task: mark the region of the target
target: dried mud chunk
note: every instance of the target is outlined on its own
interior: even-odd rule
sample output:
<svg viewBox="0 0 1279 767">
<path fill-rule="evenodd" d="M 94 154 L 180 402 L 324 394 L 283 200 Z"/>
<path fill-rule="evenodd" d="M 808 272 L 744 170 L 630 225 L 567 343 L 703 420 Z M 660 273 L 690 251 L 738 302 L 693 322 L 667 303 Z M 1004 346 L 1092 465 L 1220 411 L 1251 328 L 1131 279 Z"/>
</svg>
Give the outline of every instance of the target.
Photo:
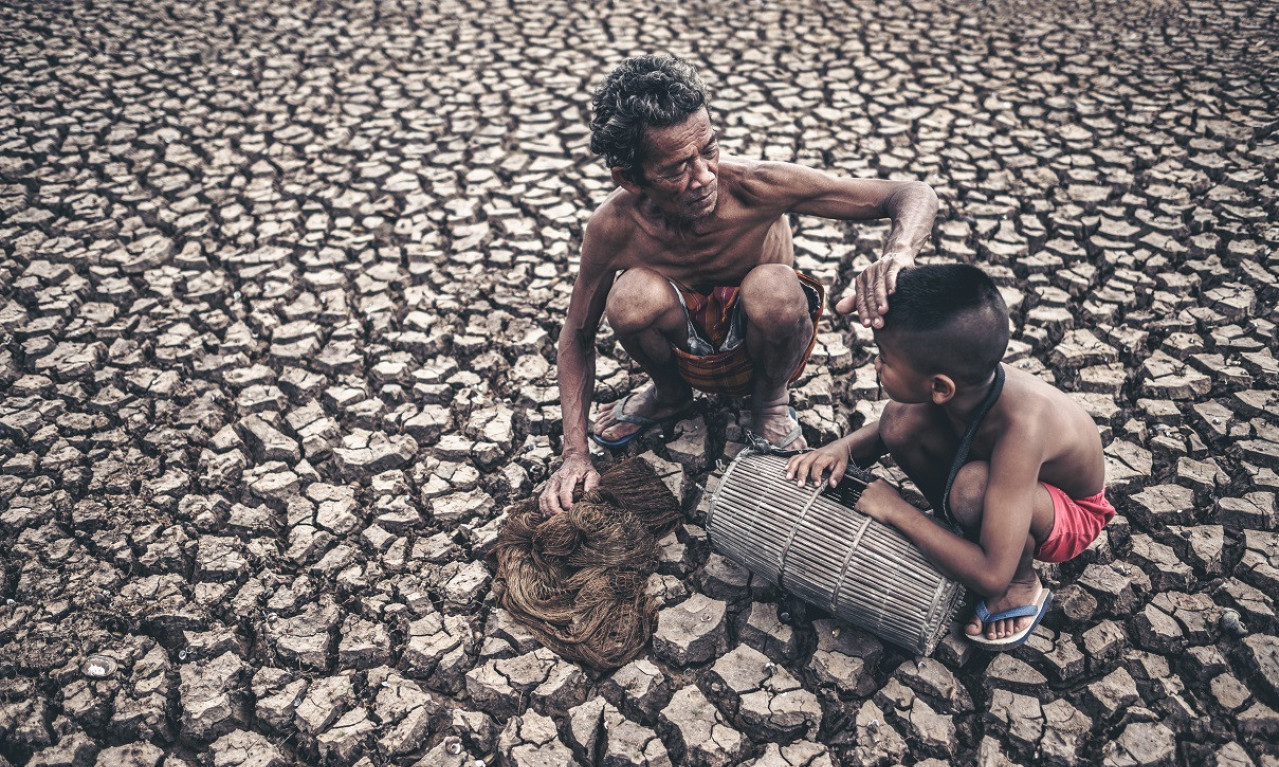
<svg viewBox="0 0 1279 767">
<path fill-rule="evenodd" d="M 431 694 L 412 681 L 404 678 L 397 673 L 383 670 L 369 673 L 370 684 L 379 687 L 373 712 L 382 724 L 379 744 L 391 755 L 398 756 L 417 750 L 432 732 L 439 716 L 440 704 Z M 385 674 L 385 679 L 378 679 Z"/>
<path fill-rule="evenodd" d="M 377 724 L 370 720 L 367 712 L 362 706 L 351 710 L 346 713 L 316 738 L 320 752 L 326 756 L 331 763 L 349 764 L 367 750 L 367 742 L 377 729 Z"/>
<path fill-rule="evenodd" d="M 893 673 L 893 677 L 916 692 L 934 702 L 941 713 L 949 715 L 971 712 L 974 708 L 972 697 L 951 669 L 931 658 L 922 657 L 902 663 Z M 988 668 L 988 674 L 992 679 L 1005 680 L 1008 674 L 993 674 Z"/>
<path fill-rule="evenodd" d="M 385 626 L 362 618 L 353 614 L 348 615 L 341 629 L 338 651 L 338 664 L 341 669 L 369 668 L 386 664 L 391 658 L 391 638 Z"/>
<path fill-rule="evenodd" d="M 985 718 L 988 724 L 997 732 L 1002 734 L 1022 748 L 1033 749 L 1042 737 L 1045 724 L 1045 715 L 1040 701 L 1034 697 L 997 689 L 993 692 Z"/>
<path fill-rule="evenodd" d="M 822 713 L 816 696 L 804 689 L 790 673 L 753 648 L 741 645 L 719 659 L 705 677 L 710 696 L 743 731 L 758 735 L 765 739 L 791 739 L 814 736 L 821 723 Z"/>
<path fill-rule="evenodd" d="M 57 743 L 34 753 L 27 767 L 87 767 L 93 763 L 100 748 L 84 731 L 77 730 L 61 737 Z"/>
<path fill-rule="evenodd" d="M 526 701 L 527 694 L 547 680 L 558 661 L 558 657 L 547 648 L 539 648 L 527 654 L 508 659 L 494 659 L 476 667 L 466 674 L 466 685 L 467 691 L 475 705 L 498 719 L 506 719 L 520 712 Z"/>
<path fill-rule="evenodd" d="M 1136 722 L 1126 726 L 1114 740 L 1104 744 L 1102 753 L 1106 764 L 1116 767 L 1157 767 L 1174 764 L 1177 746 L 1176 735 L 1161 723 Z"/>
<path fill-rule="evenodd" d="M 795 660 L 799 654 L 799 636 L 793 626 L 782 623 L 778 617 L 778 606 L 774 603 L 752 602 L 749 609 L 742 614 L 738 630 L 740 641 L 777 660 L 790 661 Z"/>
<path fill-rule="evenodd" d="M 695 592 L 689 599 L 677 605 L 659 611 L 657 628 L 652 639 L 653 654 L 666 661 L 680 666 L 707 661 L 724 650 L 727 644 L 726 603 Z"/>
<path fill-rule="evenodd" d="M 242 730 L 236 730 L 223 736 L 211 744 L 208 752 L 211 756 L 212 767 L 284 767 L 286 762 L 282 754 L 270 740 L 259 733 Z"/>
<path fill-rule="evenodd" d="M 733 602 L 747 598 L 750 592 L 751 573 L 744 567 L 716 552 L 712 552 L 703 567 L 694 574 L 694 581 L 699 591 L 714 599 Z"/>
<path fill-rule="evenodd" d="M 768 744 L 763 754 L 756 759 L 744 763 L 743 767 L 834 767 L 835 763 L 826 747 L 819 743 L 801 742 L 783 746 L 773 743 Z"/>
<path fill-rule="evenodd" d="M 1242 657 L 1249 672 L 1249 678 L 1272 697 L 1279 697 L 1279 639 L 1273 636 L 1254 634 L 1243 639 Z"/>
<path fill-rule="evenodd" d="M 567 746 L 559 742 L 554 721 L 531 711 L 520 716 L 512 717 L 499 737 L 498 752 L 503 762 L 511 767 L 553 767 L 578 764 Z"/>
<path fill-rule="evenodd" d="M 245 703 L 241 691 L 248 674 L 248 667 L 239 656 L 231 652 L 226 652 L 210 661 L 183 665 L 179 669 L 180 678 L 179 689 L 181 709 L 181 728 L 184 736 L 200 742 L 210 741 L 233 730 L 245 721 Z"/>
<path fill-rule="evenodd" d="M 159 767 L 166 753 L 158 747 L 146 742 L 139 742 L 120 746 L 106 748 L 98 753 L 95 767 Z"/>
<path fill-rule="evenodd" d="M 639 658 L 616 670 L 599 684 L 599 690 L 606 699 L 628 715 L 642 722 L 651 723 L 655 720 L 658 712 L 669 702 L 671 695 L 669 684 L 661 669 L 645 658 Z"/>
<path fill-rule="evenodd" d="M 1103 610 L 1117 617 L 1131 616 L 1151 589 L 1149 578 L 1139 569 L 1121 562 L 1116 562 L 1108 565 L 1090 564 L 1080 576 L 1077 583 L 1096 597 Z"/>
<path fill-rule="evenodd" d="M 294 716 L 295 724 L 301 732 L 314 736 L 326 730 L 350 709 L 355 700 L 354 688 L 351 676 L 344 674 L 336 676 L 320 678 L 312 682 L 295 707 Z"/>
<path fill-rule="evenodd" d="M 308 605 L 304 613 L 290 618 L 278 618 L 267 622 L 265 634 L 282 658 L 318 670 L 326 670 L 328 661 L 328 653 L 332 630 L 336 627 L 340 618 L 340 610 L 329 597 Z"/>
<path fill-rule="evenodd" d="M 858 710 L 854 722 L 856 748 L 851 752 L 855 763 L 875 767 L 884 767 L 903 764 L 909 747 L 905 739 L 897 729 L 887 721 L 883 711 L 873 700 L 866 700 Z"/>
<path fill-rule="evenodd" d="M 751 749 L 750 741 L 739 731 L 733 728 L 719 711 L 696 686 L 691 685 L 676 691 L 669 704 L 659 713 L 659 730 L 671 748 L 671 753 L 677 763 L 694 767 L 723 767 L 739 763 Z"/>
</svg>

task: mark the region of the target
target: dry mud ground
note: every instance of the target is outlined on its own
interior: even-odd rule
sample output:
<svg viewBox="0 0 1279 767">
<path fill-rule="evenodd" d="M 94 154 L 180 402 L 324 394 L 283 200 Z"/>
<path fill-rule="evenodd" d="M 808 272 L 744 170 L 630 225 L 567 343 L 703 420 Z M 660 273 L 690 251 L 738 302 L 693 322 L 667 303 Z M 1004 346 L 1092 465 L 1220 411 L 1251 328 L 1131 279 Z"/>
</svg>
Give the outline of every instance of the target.
<svg viewBox="0 0 1279 767">
<path fill-rule="evenodd" d="M 496 3 L 6 0 L 0 10 L 0 765 L 548 764 L 965 765 L 1279 765 L 1279 574 L 1276 320 L 1279 232 L 1279 5 L 1272 2 L 882 2 Z M 492 605 L 486 556 L 504 508 L 546 478 L 560 447 L 553 345 L 566 305 L 585 218 L 611 185 L 587 147 L 588 94 L 623 55 L 663 49 L 692 58 L 710 83 L 725 150 L 742 156 L 802 162 L 840 173 L 927 180 L 943 200 L 928 258 L 969 260 L 991 269 L 1011 302 L 1016 325 L 1010 359 L 1075 393 L 1103 430 L 1119 519 L 1080 561 L 1042 569 L 1060 603 L 1025 649 L 991 657 L 949 639 L 931 659 L 917 659 L 815 614 L 778 623 L 778 596 L 711 552 L 699 523 L 709 474 L 740 437 L 737 402 L 709 399 L 677 435 L 632 447 L 681 464 L 689 520 L 667 543 L 653 588 L 664 606 L 658 640 L 632 665 L 603 676 L 557 659 Z M 878 409 L 867 338 L 828 316 L 815 361 L 793 396 L 811 441 L 829 439 Z M 883 242 L 885 226 L 795 219 L 800 265 L 840 290 Z M 600 338 L 600 397 L 610 400 L 643 382 L 606 331 Z M 104 679 L 85 672 L 94 653 L 116 665 Z"/>
</svg>

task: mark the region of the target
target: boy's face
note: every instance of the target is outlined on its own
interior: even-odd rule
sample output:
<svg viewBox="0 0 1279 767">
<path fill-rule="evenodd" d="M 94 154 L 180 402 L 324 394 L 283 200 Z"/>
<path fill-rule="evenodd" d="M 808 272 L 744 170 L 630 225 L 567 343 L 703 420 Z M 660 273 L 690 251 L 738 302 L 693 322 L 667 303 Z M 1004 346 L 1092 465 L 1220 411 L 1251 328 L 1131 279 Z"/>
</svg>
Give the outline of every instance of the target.
<svg viewBox="0 0 1279 767">
<path fill-rule="evenodd" d="M 904 339 L 897 334 L 887 330 L 875 330 L 874 335 L 879 352 L 874 361 L 875 368 L 880 385 L 888 396 L 894 401 L 906 404 L 918 404 L 932 401 L 933 385 L 932 376 L 920 372 L 910 361 L 903 348 Z"/>
</svg>

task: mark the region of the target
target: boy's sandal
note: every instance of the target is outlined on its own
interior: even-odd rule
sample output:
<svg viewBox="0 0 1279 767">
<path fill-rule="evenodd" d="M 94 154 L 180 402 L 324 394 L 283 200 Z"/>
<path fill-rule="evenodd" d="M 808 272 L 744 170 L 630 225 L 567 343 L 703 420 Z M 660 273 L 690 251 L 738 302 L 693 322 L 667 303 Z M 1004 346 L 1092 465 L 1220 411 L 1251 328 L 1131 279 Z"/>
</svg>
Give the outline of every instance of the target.
<svg viewBox="0 0 1279 767">
<path fill-rule="evenodd" d="M 992 650 L 1000 651 L 1019 646 L 1024 643 L 1049 610 L 1051 604 L 1052 594 L 1051 590 L 1041 585 L 1041 591 L 1035 603 L 1010 609 L 993 614 L 989 612 L 984 598 L 978 602 L 975 609 L 976 616 L 982 623 L 983 632 L 992 621 L 1034 616 L 1034 619 L 1028 627 L 1010 636 L 999 639 L 987 639 L 983 633 L 975 635 L 964 634 L 968 639 L 974 643 Z"/>
</svg>

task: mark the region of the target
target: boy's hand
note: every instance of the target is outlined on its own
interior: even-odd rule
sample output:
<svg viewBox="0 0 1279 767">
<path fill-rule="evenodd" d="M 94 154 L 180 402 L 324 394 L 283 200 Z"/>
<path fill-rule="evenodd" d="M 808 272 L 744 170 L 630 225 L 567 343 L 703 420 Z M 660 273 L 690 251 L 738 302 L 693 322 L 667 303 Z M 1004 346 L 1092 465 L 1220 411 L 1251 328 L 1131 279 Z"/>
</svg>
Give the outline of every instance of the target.
<svg viewBox="0 0 1279 767">
<path fill-rule="evenodd" d="M 785 476 L 787 480 L 797 480 L 797 487 L 805 487 L 810 478 L 816 487 L 823 482 L 823 472 L 829 472 L 828 483 L 833 489 L 842 480 L 849 461 L 848 450 L 838 442 L 816 450 L 793 456 L 788 460 Z"/>
<path fill-rule="evenodd" d="M 868 485 L 861 495 L 856 505 L 855 509 L 885 524 L 895 525 L 895 520 L 902 507 L 914 508 L 905 502 L 895 487 L 883 480 L 876 480 Z"/>
</svg>

